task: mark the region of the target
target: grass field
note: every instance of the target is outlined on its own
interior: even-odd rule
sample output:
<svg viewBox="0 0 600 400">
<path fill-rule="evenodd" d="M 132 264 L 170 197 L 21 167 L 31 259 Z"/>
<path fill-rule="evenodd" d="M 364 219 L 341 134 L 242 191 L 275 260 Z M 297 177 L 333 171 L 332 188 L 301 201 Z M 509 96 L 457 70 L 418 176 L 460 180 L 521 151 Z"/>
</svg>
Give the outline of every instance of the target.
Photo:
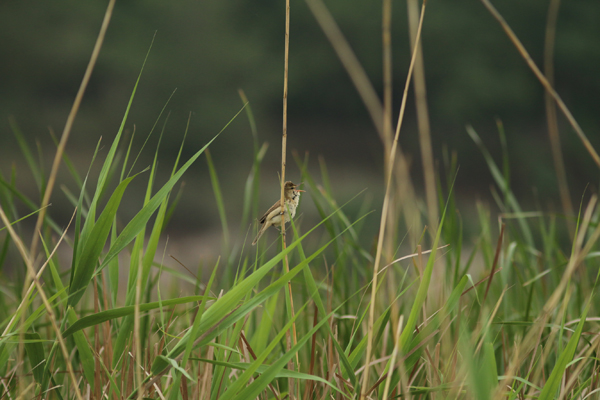
<svg viewBox="0 0 600 400">
<path fill-rule="evenodd" d="M 393 136 L 401 129 L 406 93 L 397 125 L 392 124 L 391 89 L 386 89 L 382 103 L 372 102 L 373 91 L 321 1 L 307 1 L 355 84 L 379 129 L 383 143 L 386 191 L 383 205 L 371 203 L 362 192 L 343 205 L 332 190 L 325 162 L 318 175 L 308 173 L 312 158 L 288 157 L 287 168 L 301 171 L 304 193 L 300 205 L 312 201 L 318 212 L 318 224 L 291 223 L 286 234 L 273 243 L 274 229 L 253 248 L 251 239 L 231 232 L 218 176 L 208 148 L 221 132 L 186 161 L 178 157 L 167 182 L 156 182 L 160 145 L 155 151 L 155 162 L 146 170 L 135 164 L 138 144 L 124 142 L 122 135 L 137 88 L 136 82 L 120 130 L 102 152 L 98 144 L 92 164 L 102 166 L 98 175 L 76 170 L 64 149 L 86 84 L 85 78 L 57 150 L 54 167 L 47 175 L 15 124 L 13 129 L 40 194 L 40 201 L 27 198 L 18 185 L 23 171 L 2 171 L 0 178 L 0 331 L 0 399 L 308 399 L 594 399 L 600 393 L 597 350 L 600 302 L 597 296 L 600 223 L 596 194 L 585 194 L 575 208 L 563 199 L 563 213 L 523 209 L 510 186 L 511 169 L 501 122 L 497 131 L 504 146 L 502 163 L 496 163 L 473 127 L 466 128 L 495 180 L 493 193 L 499 213 L 475 201 L 464 214 L 478 217 L 464 222 L 453 191 L 460 155 L 446 155 L 439 165 L 444 172 L 436 175 L 432 157 L 427 158 L 427 134 L 421 132 L 425 163 L 425 199 L 417 195 Z M 197 274 L 184 274 L 166 265 L 161 235 L 180 199 L 179 184 L 184 173 L 199 159 L 207 160 L 218 214 L 223 222 L 222 257 L 212 266 L 200 260 Z M 258 215 L 259 175 L 265 150 L 255 126 L 250 103 L 241 92 L 241 110 L 231 118 L 247 118 L 254 137 L 254 165 L 247 173 L 241 227 L 248 226 Z M 74 215 L 68 227 L 57 225 L 47 208 L 59 167 L 66 168 L 80 192 L 68 195 Z M 145 198 L 130 221 L 121 219 L 119 208 L 133 179 L 147 182 Z M 416 50 L 406 84 L 424 79 Z M 175 296 L 166 281 L 194 288 L 184 297 Z M 555 92 L 546 106 L 570 114 Z M 422 20 L 414 1 L 413 32 L 418 39 Z M 598 157 L 575 121 L 574 128 L 593 158 Z M 26 220 L 38 221 L 32 239 L 22 225 Z M 369 235 L 366 223 L 378 223 L 379 236 Z M 108 24 L 106 20 L 94 52 L 97 57 Z M 475 238 L 463 234 L 465 224 L 475 228 Z M 383 37 L 389 34 L 385 0 Z M 157 115 L 157 136 L 165 118 Z M 126 271 L 127 282 L 119 281 L 119 271 Z"/>
</svg>

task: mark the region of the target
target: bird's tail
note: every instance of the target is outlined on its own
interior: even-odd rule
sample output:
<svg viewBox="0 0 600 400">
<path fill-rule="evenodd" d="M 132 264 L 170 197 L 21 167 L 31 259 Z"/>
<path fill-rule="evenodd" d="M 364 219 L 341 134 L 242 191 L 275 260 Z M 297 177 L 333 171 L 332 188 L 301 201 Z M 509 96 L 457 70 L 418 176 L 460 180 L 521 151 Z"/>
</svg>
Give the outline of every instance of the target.
<svg viewBox="0 0 600 400">
<path fill-rule="evenodd" d="M 256 237 L 252 243 L 253 246 L 255 246 L 260 238 L 263 234 L 266 229 L 265 230 L 266 226 L 267 225 L 263 224 Z"/>
</svg>

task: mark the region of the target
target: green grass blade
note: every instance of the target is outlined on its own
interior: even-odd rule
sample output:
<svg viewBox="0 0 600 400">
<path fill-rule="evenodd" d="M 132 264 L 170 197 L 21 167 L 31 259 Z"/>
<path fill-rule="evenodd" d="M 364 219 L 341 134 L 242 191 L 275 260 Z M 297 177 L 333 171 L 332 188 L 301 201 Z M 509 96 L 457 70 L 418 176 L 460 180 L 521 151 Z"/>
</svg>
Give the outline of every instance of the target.
<svg viewBox="0 0 600 400">
<path fill-rule="evenodd" d="M 574 334 L 571 337 L 566 347 L 560 355 L 551 373 L 538 398 L 538 400 L 549 400 L 554 399 L 559 388 L 566 368 L 568 364 L 573 358 L 582 333 L 587 314 L 591 305 L 591 300 L 586 307 L 581 317 Z"/>
<path fill-rule="evenodd" d="M 134 306 L 126 306 L 118 308 L 102 311 L 79 319 L 67 329 L 63 333 L 63 337 L 67 338 L 74 333 L 81 330 L 89 327 L 98 325 L 104 322 L 134 314 Z M 214 300 L 214 297 L 196 296 L 187 296 L 179 298 L 163 300 L 159 302 L 144 303 L 139 305 L 140 312 L 143 312 L 159 308 L 162 302 L 163 307 L 202 301 L 207 300 Z"/>
<path fill-rule="evenodd" d="M 83 203 L 86 193 L 86 188 L 91 168 L 94 162 L 100 146 L 101 140 L 99 140 L 97 144 L 87 173 L 80 190 L 79 199 L 77 203 L 77 210 L 75 218 L 75 224 L 71 267 L 71 273 L 69 281 L 69 287 L 71 286 L 78 260 L 82 251 L 83 245 L 80 245 L 81 241 L 81 219 L 84 214 L 87 219 L 89 214 L 84 209 Z"/>
<path fill-rule="evenodd" d="M 219 181 L 215 167 L 209 149 L 205 153 L 210 175 L 212 188 L 214 193 L 218 211 L 221 222 L 223 233 L 224 246 L 225 254 L 229 252 L 230 241 L 230 237 L 226 214 L 225 207 Z"/>
<path fill-rule="evenodd" d="M 351 364 L 345 352 L 334 335 L 329 324 L 326 327 L 339 356 L 346 375 L 356 387 L 358 382 L 354 373 L 354 369 Z M 323 315 L 327 314 L 324 305 L 324 304 L 318 292 L 318 288 L 315 280 L 309 268 L 304 268 L 304 277 L 309 293 L 309 294 L 317 306 L 318 311 Z M 298 253 L 300 256 L 301 261 L 305 261 L 306 257 L 301 242 L 298 247 Z M 292 219 L 291 224 L 295 237 L 299 237 L 299 235 L 294 222 Z M 365 218 L 368 214 L 366 214 L 352 224 L 353 225 Z M 350 203 L 356 196 L 349 201 Z"/>
<path fill-rule="evenodd" d="M 95 192 L 89 208 L 89 212 L 81 232 L 81 241 L 84 246 L 92 229 L 95 223 L 95 217 L 97 204 L 108 183 L 107 181 L 115 159 L 115 155 L 132 105 L 138 86 L 154 40 L 154 37 L 147 52 L 139 74 L 129 99 L 127 107 L 120 126 L 107 155 L 100 172 Z"/>
<path fill-rule="evenodd" d="M 38 209 L 10 223 L 11 227 L 12 226 L 34 215 L 38 214 L 41 210 L 42 209 Z M 8 229 L 5 227 L 7 226 L 0 228 L 0 232 L 4 230 L 4 229 Z"/>
<path fill-rule="evenodd" d="M 141 230 L 145 227 L 147 222 L 170 192 L 174 185 L 178 182 L 181 177 L 204 151 L 237 116 L 243 110 L 240 110 L 217 135 L 212 138 L 207 144 L 189 159 L 150 200 L 135 216 L 126 226 L 110 248 L 100 267 L 103 268 L 133 240 Z"/>
<path fill-rule="evenodd" d="M 154 227 L 152 233 L 148 242 L 146 252 L 142 256 L 145 239 L 145 230 L 146 226 L 144 225 L 136 237 L 130 258 L 130 265 L 128 271 L 128 280 L 126 298 L 126 305 L 129 306 L 134 304 L 136 300 L 137 286 L 138 280 L 141 285 L 140 292 L 142 293 L 146 292 L 148 278 L 150 271 L 152 262 L 154 258 L 163 224 L 162 222 L 169 196 L 168 193 L 161 204 L 156 218 L 154 222 Z M 116 368 L 120 359 L 119 355 L 123 354 L 127 341 L 133 332 L 134 320 L 133 315 L 129 315 L 123 320 L 113 347 L 113 368 Z M 146 188 L 146 192 L 143 205 L 147 205 L 151 197 L 158 159 L 158 155 L 162 138 L 162 133 L 157 145 Z M 141 339 L 142 348 L 145 344 L 146 338 L 144 335 Z M 142 267 L 141 276 L 137 273 Z M 113 232 L 117 231 L 115 226 Z"/>
<path fill-rule="evenodd" d="M 311 337 L 315 333 L 320 329 L 320 327 L 328 321 L 332 314 L 328 314 L 322 319 L 305 335 L 299 339 L 296 345 L 295 345 L 281 357 L 269 367 L 257 378 L 248 386 L 237 394 L 233 399 L 234 400 L 252 399 L 258 396 L 279 373 L 283 370 L 285 366 Z M 289 328 L 285 329 L 281 329 L 281 333 L 285 333 Z M 301 313 L 302 309 L 300 309 L 294 319 Z M 244 372 L 247 373 L 251 370 L 249 369 Z M 226 393 L 230 393 L 229 389 Z"/>
<path fill-rule="evenodd" d="M 323 223 L 323 220 L 302 237 L 292 243 L 283 251 L 279 253 L 268 262 L 240 282 L 211 306 L 202 316 L 200 332 L 204 332 L 211 328 L 215 330 L 200 342 L 198 346 L 205 344 L 214 338 L 223 330 L 243 317 L 259 304 L 265 301 L 283 287 L 291 279 L 327 248 L 336 238 L 332 239 L 309 257 L 281 277 L 260 293 L 245 302 L 236 309 L 238 302 L 248 295 L 266 274 L 280 262 L 284 256 L 292 251 L 306 236 Z M 189 339 L 189 331 L 168 354 L 167 358 L 174 358 L 182 352 Z M 168 365 L 162 360 L 156 359 L 152 367 L 152 373 L 155 375 L 163 371 Z M 215 329 L 219 323 L 221 324 Z"/>
<path fill-rule="evenodd" d="M 135 176 L 122 181 L 115 190 L 93 228 L 83 248 L 81 255 L 73 272 L 72 284 L 69 289 L 69 306 L 75 306 L 82 297 L 93 276 L 98 259 L 106 243 L 115 216 L 125 190 L 130 182 L 131 182 Z"/>
<path fill-rule="evenodd" d="M 40 167 L 37 163 L 29 146 L 24 136 L 13 117 L 9 117 L 9 123 L 23 155 L 30 169 L 34 179 L 37 188 L 40 192 L 41 196 L 43 196 L 42 189 L 42 175 Z"/>
<path fill-rule="evenodd" d="M 411 343 L 408 347 L 412 350 L 427 337 L 440 327 L 442 323 L 455 309 L 458 305 L 461 296 L 468 281 L 468 277 L 464 275 L 451 293 L 443 307 L 421 331 L 413 337 Z M 422 352 L 422 348 L 414 352 L 406 359 L 405 363 L 407 370 L 411 369 L 421 356 Z"/>
<path fill-rule="evenodd" d="M 46 360 L 46 358 L 41 337 L 38 333 L 26 333 L 23 335 L 25 341 L 24 346 L 31 365 L 33 375 L 35 379 L 39 384 L 43 384 Z"/>
<path fill-rule="evenodd" d="M 219 399 L 219 400 L 244 399 L 254 398 L 256 396 L 244 397 L 239 397 L 246 392 L 242 389 L 247 383 L 257 370 L 259 366 L 263 364 L 267 357 L 274 349 L 284 337 L 298 317 L 303 311 L 307 304 L 304 304 L 298 311 L 296 315 L 288 321 L 286 325 L 282 328 L 263 352 L 257 355 L 256 359 L 232 384 L 227 387 L 227 389 Z"/>
<path fill-rule="evenodd" d="M 469 135 L 479 148 L 484 157 L 484 158 L 493 177 L 497 184 L 503 191 L 510 206 L 516 214 L 521 214 L 522 210 L 514 195 L 508 186 L 508 182 L 505 181 L 504 176 L 483 143 L 481 139 L 472 127 L 468 124 L 467 131 Z M 517 219 L 527 243 L 532 249 L 534 246 L 533 237 L 530 229 L 524 218 L 521 217 Z"/>
<path fill-rule="evenodd" d="M 312 380 L 329 386 L 333 389 L 341 393 L 339 389 L 328 381 L 318 376 L 285 369 L 281 369 L 275 373 L 275 378 L 290 378 L 302 380 Z M 190 358 L 191 361 L 196 361 L 208 363 L 225 367 L 227 368 L 240 370 L 244 371 L 248 369 L 251 364 L 242 362 L 226 362 L 215 360 L 211 360 L 200 358 Z M 261 364 L 256 370 L 256 374 L 262 374 L 266 372 L 270 365 Z"/>
<path fill-rule="evenodd" d="M 16 199 L 20 200 L 29 210 L 34 211 L 39 210 L 39 206 L 35 202 L 30 199 L 24 194 L 15 188 L 14 183 L 8 182 L 0 175 L 0 185 L 7 189 L 7 190 L 10 195 L 14 195 Z M 52 230 L 58 234 L 62 234 L 62 230 L 58 224 L 51 218 L 46 214 L 46 222 L 52 229 Z M 16 215 L 16 212 L 10 214 Z"/>
<path fill-rule="evenodd" d="M 277 307 L 279 304 L 279 291 L 274 296 L 269 299 L 264 306 L 260 321 L 251 340 L 251 345 L 255 352 L 260 353 L 266 346 L 269 340 L 269 334 L 273 328 L 276 318 L 275 314 Z"/>
<path fill-rule="evenodd" d="M 400 347 L 402 351 L 402 354 L 407 354 L 410 349 L 408 347 L 413 336 L 413 332 L 415 328 L 418 315 L 426 298 L 430 283 L 436 256 L 439 241 L 442 231 L 448 206 L 448 203 L 446 203 L 434 241 L 432 245 L 432 251 L 430 255 L 425 269 L 414 301 L 410 313 L 403 331 L 400 337 Z M 452 188 L 451 186 L 450 192 L 452 192 Z"/>
<path fill-rule="evenodd" d="M 206 287 L 204 295 L 205 299 L 200 303 L 198 312 L 195 317 L 194 322 L 191 328 L 191 339 L 187 342 L 180 365 L 181 371 L 176 371 L 174 382 L 172 386 L 172 389 L 169 394 L 169 400 L 177 400 L 179 393 L 179 389 L 181 378 L 181 376 L 185 374 L 185 369 L 192 351 L 194 341 L 198 338 L 199 334 L 200 322 L 206 306 L 206 295 L 209 293 L 215 278 L 219 263 L 217 262 L 213 268 L 213 272 Z"/>
<path fill-rule="evenodd" d="M 171 94 L 164 105 L 155 121 L 154 125 L 152 127 L 139 151 L 128 172 L 127 176 L 131 175 L 132 171 L 141 155 L 144 148 L 159 122 L 170 101 L 175 93 L 176 88 Z M 163 128 L 161 132 L 161 138 L 169 118 L 167 115 L 164 123 Z M 126 167 L 126 162 L 125 160 L 122 173 L 123 173 Z M 130 153 L 128 149 L 126 159 L 126 161 Z M 123 179 L 123 175 L 121 175 L 121 179 Z M 130 147 L 131 149 L 131 142 Z"/>
</svg>

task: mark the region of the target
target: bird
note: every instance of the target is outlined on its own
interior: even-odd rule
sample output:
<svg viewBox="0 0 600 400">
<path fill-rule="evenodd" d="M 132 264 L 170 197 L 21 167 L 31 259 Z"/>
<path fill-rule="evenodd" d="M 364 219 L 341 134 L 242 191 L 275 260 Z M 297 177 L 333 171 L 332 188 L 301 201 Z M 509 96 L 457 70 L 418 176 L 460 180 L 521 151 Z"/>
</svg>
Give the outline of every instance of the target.
<svg viewBox="0 0 600 400">
<path fill-rule="evenodd" d="M 285 223 L 290 222 L 290 213 L 292 218 L 295 216 L 300 196 L 300 193 L 305 191 L 296 188 L 299 186 L 290 181 L 286 181 L 284 187 L 284 197 L 285 201 L 284 218 Z M 271 226 L 281 227 L 281 215 L 280 198 L 275 204 L 268 209 L 264 215 L 260 218 L 259 223 L 262 225 L 257 235 L 252 244 L 254 246 L 267 229 Z"/>
</svg>

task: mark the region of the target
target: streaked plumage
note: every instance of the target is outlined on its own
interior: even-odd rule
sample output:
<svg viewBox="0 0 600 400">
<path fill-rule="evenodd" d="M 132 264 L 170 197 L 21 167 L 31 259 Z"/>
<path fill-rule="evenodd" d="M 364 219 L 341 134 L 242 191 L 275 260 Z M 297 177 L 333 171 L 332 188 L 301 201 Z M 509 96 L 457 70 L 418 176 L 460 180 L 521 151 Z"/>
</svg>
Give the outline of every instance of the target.
<svg viewBox="0 0 600 400">
<path fill-rule="evenodd" d="M 298 186 L 290 181 L 286 181 L 284 188 L 284 195 L 285 201 L 284 218 L 285 224 L 290 221 L 290 213 L 292 218 L 294 218 L 299 201 L 300 193 L 305 191 L 297 189 Z M 256 245 L 257 242 L 267 229 L 271 226 L 275 226 L 280 229 L 281 223 L 281 214 L 280 199 L 260 218 L 259 222 L 262 225 L 252 245 Z"/>
</svg>

